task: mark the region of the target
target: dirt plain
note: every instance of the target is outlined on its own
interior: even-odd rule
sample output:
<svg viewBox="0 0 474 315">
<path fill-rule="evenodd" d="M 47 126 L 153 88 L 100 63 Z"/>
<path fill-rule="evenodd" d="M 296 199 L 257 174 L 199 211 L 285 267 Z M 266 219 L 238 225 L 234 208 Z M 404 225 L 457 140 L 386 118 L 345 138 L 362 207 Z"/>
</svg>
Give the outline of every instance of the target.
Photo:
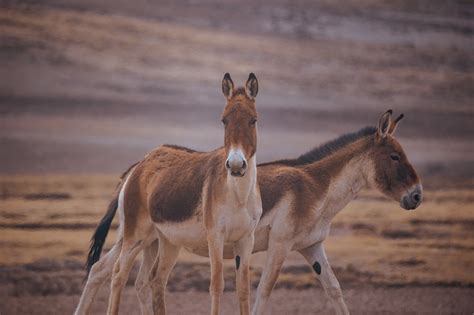
<svg viewBox="0 0 474 315">
<path fill-rule="evenodd" d="M 44 1 L 0 1 L 0 314 L 72 314 L 82 288 L 82 266 L 90 237 L 109 200 L 119 174 L 153 148 L 163 143 L 176 143 L 204 151 L 222 144 L 222 129 L 219 117 L 224 101 L 219 88 L 223 72 L 231 72 L 235 82 L 243 82 L 250 71 L 256 73 L 259 80 L 259 161 L 296 156 L 340 134 L 375 124 L 379 115 L 388 108 L 407 115 L 396 134 L 419 172 L 426 190 L 424 203 L 416 212 L 406 212 L 375 191 L 366 191 L 335 218 L 326 247 L 352 314 L 472 314 L 474 310 L 474 154 L 473 93 L 474 5 L 468 1 L 372 1 L 368 0 L 334 1 L 218 1 L 146 1 L 48 0 Z M 271 300 L 271 314 L 333 313 L 331 308 L 309 268 L 296 253 L 287 261 Z M 183 252 L 170 280 L 168 298 L 170 314 L 204 314 L 209 312 L 208 260 Z M 238 309 L 234 290 L 232 261 L 227 263 L 223 314 L 236 314 Z M 133 287 L 134 269 L 122 301 L 121 314 L 139 314 L 138 304 Z M 94 314 L 105 313 L 108 288 L 104 287 L 94 306 Z M 251 277 L 255 288 L 265 255 L 255 255 Z"/>
<path fill-rule="evenodd" d="M 430 189 L 425 192 L 424 204 L 414 212 L 403 211 L 397 204 L 382 197 L 378 192 L 366 191 L 335 218 L 327 245 L 328 255 L 343 289 L 349 307 L 354 314 L 381 313 L 459 313 L 468 314 L 473 310 L 474 258 L 474 214 L 472 210 L 473 189 Z M 3 298 L 0 307 L 1 314 L 66 314 L 72 312 L 82 289 L 85 272 L 82 268 L 92 230 L 102 215 L 117 181 L 116 177 L 108 175 L 77 175 L 73 177 L 62 175 L 8 175 L 1 177 L 0 221 L 2 254 L 0 258 L 0 294 Z M 285 264 L 276 286 L 275 294 L 272 298 L 270 314 L 283 314 L 332 313 L 332 310 L 311 269 L 298 254 L 292 254 Z M 209 262 L 205 259 L 182 251 L 179 261 L 172 274 L 168 288 L 169 310 L 171 314 L 209 313 Z M 225 271 L 225 291 L 224 314 L 236 314 L 238 309 L 235 291 L 233 261 L 227 261 Z M 122 304 L 122 314 L 139 314 L 139 309 L 133 286 L 137 271 L 136 267 L 129 280 Z M 264 253 L 253 255 L 252 268 L 252 285 L 256 288 L 265 257 Z M 92 314 L 103 314 L 106 309 L 108 287 L 104 286 L 94 306 Z M 114 241 L 116 222 L 108 241 L 106 248 Z"/>
</svg>

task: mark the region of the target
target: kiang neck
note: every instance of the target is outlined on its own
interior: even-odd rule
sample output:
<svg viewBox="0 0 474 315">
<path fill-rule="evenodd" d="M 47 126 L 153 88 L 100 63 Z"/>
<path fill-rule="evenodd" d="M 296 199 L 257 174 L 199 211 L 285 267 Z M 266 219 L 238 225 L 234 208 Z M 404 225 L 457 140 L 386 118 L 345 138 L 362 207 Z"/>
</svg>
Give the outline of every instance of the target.
<svg viewBox="0 0 474 315">
<path fill-rule="evenodd" d="M 316 183 L 321 182 L 322 176 L 329 177 L 329 182 L 327 192 L 324 198 L 323 215 L 328 221 L 332 220 L 336 214 L 344 208 L 350 201 L 354 199 L 361 190 L 368 187 L 368 175 L 370 172 L 370 165 L 368 155 L 369 143 L 366 141 L 361 141 L 350 148 L 340 150 L 320 161 L 310 164 L 306 169 L 308 173 L 312 176 Z"/>
<path fill-rule="evenodd" d="M 233 201 L 240 205 L 246 205 L 249 198 L 252 193 L 255 193 L 255 191 L 257 180 L 257 174 L 256 155 L 254 154 L 247 162 L 248 167 L 244 176 L 240 177 L 234 177 L 227 173 L 227 179 L 226 183 L 229 196 L 235 200 Z"/>
</svg>

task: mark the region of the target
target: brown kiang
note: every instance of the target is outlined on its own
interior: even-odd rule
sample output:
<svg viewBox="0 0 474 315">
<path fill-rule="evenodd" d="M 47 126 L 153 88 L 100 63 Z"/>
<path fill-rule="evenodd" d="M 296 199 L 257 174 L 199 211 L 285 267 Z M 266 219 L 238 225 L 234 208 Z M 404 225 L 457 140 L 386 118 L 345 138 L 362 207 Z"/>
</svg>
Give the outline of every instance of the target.
<svg viewBox="0 0 474 315">
<path fill-rule="evenodd" d="M 114 263 L 108 314 L 117 314 L 122 290 L 137 254 L 145 249 L 145 256 L 152 258 L 146 251 L 152 241 L 158 238 L 160 242 L 159 257 L 150 267 L 153 280 L 151 284 L 153 313 L 165 313 L 164 289 L 170 272 L 175 263 L 180 248 L 197 246 L 207 247 L 211 260 L 211 280 L 212 314 L 219 314 L 221 296 L 224 288 L 222 263 L 224 243 L 234 245 L 234 252 L 242 264 L 237 272 L 237 288 L 242 315 L 250 313 L 249 298 L 249 261 L 254 241 L 254 230 L 262 213 L 260 193 L 257 184 L 255 154 L 257 145 L 256 126 L 257 115 L 255 101 L 258 90 L 258 83 L 255 75 L 251 72 L 244 88 L 235 88 L 229 74 L 224 75 L 222 90 L 227 101 L 222 117 L 225 128 L 224 147 L 208 152 L 198 152 L 177 146 L 164 145 L 152 151 L 126 173 L 114 199 L 94 235 L 88 261 L 90 274 L 75 314 L 87 313 L 97 290 L 102 283 L 101 274 Z M 108 254 L 97 262 L 108 230 L 117 209 L 121 212 L 121 231 L 117 242 Z M 141 281 L 145 282 L 146 275 Z"/>
</svg>

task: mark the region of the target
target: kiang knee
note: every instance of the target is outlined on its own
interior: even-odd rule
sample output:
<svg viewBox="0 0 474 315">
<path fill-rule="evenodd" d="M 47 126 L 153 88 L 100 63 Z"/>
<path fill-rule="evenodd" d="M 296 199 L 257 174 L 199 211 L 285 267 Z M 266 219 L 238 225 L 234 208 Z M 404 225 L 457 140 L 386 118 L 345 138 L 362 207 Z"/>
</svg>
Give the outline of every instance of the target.
<svg viewBox="0 0 474 315">
<path fill-rule="evenodd" d="M 262 298 L 269 298 L 270 295 L 273 289 L 273 286 L 263 286 L 259 294 Z"/>
<path fill-rule="evenodd" d="M 114 264 L 113 271 L 113 277 L 114 277 L 118 274 L 119 274 L 121 269 L 120 266 L 120 262 L 118 261 Z"/>
<path fill-rule="evenodd" d="M 112 277 L 112 287 L 119 287 L 123 286 L 126 282 L 128 278 L 128 274 L 124 274 L 124 273 L 119 271 L 119 272 L 114 273 L 114 274 Z"/>
<path fill-rule="evenodd" d="M 247 300 L 249 299 L 250 291 L 246 288 L 241 289 L 238 293 L 239 299 L 240 300 Z"/>
<path fill-rule="evenodd" d="M 123 277 L 119 276 L 113 277 L 111 285 L 112 289 L 119 289 L 123 287 L 124 285 Z"/>
<path fill-rule="evenodd" d="M 150 286 L 154 293 L 157 294 L 164 291 L 165 290 L 165 286 L 159 281 L 154 281 L 152 282 L 151 282 Z"/>
<path fill-rule="evenodd" d="M 216 281 L 213 283 L 211 283 L 209 293 L 210 291 L 211 296 L 220 296 L 223 294 L 224 288 L 224 283 L 221 281 Z"/>
<path fill-rule="evenodd" d="M 138 277 L 135 282 L 134 286 L 135 286 L 136 291 L 140 292 L 146 288 L 148 283 L 145 279 Z"/>
<path fill-rule="evenodd" d="M 334 299 L 338 299 L 342 298 L 342 291 L 340 287 L 338 286 L 332 286 L 325 289 L 326 293 L 329 297 L 329 298 Z"/>
</svg>

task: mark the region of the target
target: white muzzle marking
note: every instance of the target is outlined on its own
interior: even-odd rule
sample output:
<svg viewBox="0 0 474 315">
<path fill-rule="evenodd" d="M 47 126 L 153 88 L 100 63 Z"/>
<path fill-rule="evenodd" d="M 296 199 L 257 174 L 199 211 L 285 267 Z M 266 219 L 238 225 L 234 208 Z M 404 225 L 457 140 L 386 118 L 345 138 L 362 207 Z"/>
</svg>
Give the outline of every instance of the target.
<svg viewBox="0 0 474 315">
<path fill-rule="evenodd" d="M 228 157 L 225 163 L 225 165 L 227 169 L 233 177 L 234 176 L 241 177 L 245 175 L 245 171 L 247 167 L 247 162 L 244 155 L 240 149 L 231 149 L 229 153 Z"/>
</svg>

